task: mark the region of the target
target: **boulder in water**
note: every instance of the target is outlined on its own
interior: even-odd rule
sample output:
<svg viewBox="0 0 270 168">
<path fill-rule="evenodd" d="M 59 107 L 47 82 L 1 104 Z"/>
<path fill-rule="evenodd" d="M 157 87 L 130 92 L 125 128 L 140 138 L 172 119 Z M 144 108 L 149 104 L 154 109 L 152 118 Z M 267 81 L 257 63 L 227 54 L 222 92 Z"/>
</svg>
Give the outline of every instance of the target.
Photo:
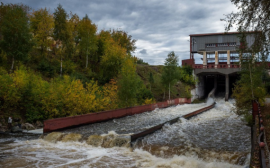
<svg viewBox="0 0 270 168">
<path fill-rule="evenodd" d="M 31 124 L 29 123 L 25 123 L 21 125 L 22 129 L 31 130 L 37 129 Z"/>
<path fill-rule="evenodd" d="M 36 121 L 36 127 L 38 128 L 42 128 L 43 127 L 43 123 L 40 121 Z"/>
<path fill-rule="evenodd" d="M 17 126 L 13 126 L 11 129 L 11 132 L 14 133 L 22 132 L 23 130 Z"/>
<path fill-rule="evenodd" d="M 81 134 L 71 133 L 66 135 L 62 138 L 62 140 L 60 141 L 65 142 L 70 142 L 74 141 L 75 142 L 79 141 L 82 137 L 82 135 Z"/>
<path fill-rule="evenodd" d="M 49 134 L 44 137 L 44 140 L 51 142 L 56 143 L 56 142 L 61 140 L 65 134 L 58 132 L 53 132 Z"/>
<path fill-rule="evenodd" d="M 89 136 L 87 140 L 87 144 L 97 147 L 102 145 L 103 143 L 103 136 L 97 135 L 92 135 L 90 136 Z"/>
<path fill-rule="evenodd" d="M 104 135 L 103 138 L 103 142 L 101 146 L 105 148 L 110 148 L 114 146 L 114 141 L 117 135 L 115 134 L 107 134 L 109 135 Z"/>
<path fill-rule="evenodd" d="M 118 136 L 114 139 L 114 140 L 112 144 L 114 145 L 112 146 L 125 147 L 129 147 L 130 145 L 131 137 L 126 135 L 120 135 Z"/>
<path fill-rule="evenodd" d="M 0 126 L 0 132 L 6 132 L 7 131 L 7 127 L 5 126 Z"/>
</svg>

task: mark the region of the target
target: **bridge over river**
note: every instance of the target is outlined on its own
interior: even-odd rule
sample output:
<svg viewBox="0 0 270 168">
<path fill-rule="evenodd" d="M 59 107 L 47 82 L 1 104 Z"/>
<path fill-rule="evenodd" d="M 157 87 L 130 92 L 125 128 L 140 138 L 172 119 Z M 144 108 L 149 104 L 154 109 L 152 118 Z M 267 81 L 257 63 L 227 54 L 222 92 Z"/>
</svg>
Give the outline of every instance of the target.
<svg viewBox="0 0 270 168">
<path fill-rule="evenodd" d="M 230 99 L 227 101 L 221 98 L 216 100 L 215 107 L 188 120 L 181 117 L 186 114 L 201 108 L 206 107 L 208 103 L 179 105 L 163 109 L 156 109 L 153 111 L 134 115 L 99 123 L 91 124 L 64 130 L 60 132 L 54 132 L 43 136 L 32 134 L 4 134 L 0 135 L 0 167 L 99 167 L 115 167 L 119 168 L 152 167 L 158 167 L 211 168 L 218 167 L 222 168 L 231 167 L 248 167 L 250 158 L 250 128 L 237 116 L 232 111 L 234 100 Z M 174 124 L 166 124 L 159 130 L 135 141 L 130 142 L 128 138 L 132 134 L 165 122 L 177 117 L 181 118 Z"/>
</svg>

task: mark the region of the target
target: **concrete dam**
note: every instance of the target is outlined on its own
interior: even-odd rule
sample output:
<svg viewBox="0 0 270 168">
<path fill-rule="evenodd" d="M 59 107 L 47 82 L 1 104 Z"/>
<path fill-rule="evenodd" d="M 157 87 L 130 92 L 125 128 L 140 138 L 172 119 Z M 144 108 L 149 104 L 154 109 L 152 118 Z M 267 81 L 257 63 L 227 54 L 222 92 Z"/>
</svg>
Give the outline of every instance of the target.
<svg viewBox="0 0 270 168">
<path fill-rule="evenodd" d="M 227 32 L 225 33 L 196 34 L 190 34 L 190 59 L 182 60 L 182 66 L 188 65 L 192 67 L 194 71 L 194 75 L 197 79 L 196 88 L 191 91 L 192 96 L 192 100 L 199 98 L 204 98 L 208 96 L 212 91 L 214 95 L 218 95 L 224 97 L 227 102 L 232 93 L 233 88 L 235 83 L 239 77 L 238 73 L 241 68 L 241 64 L 242 54 L 246 53 L 239 53 L 239 48 L 241 48 L 243 44 L 240 41 L 239 36 L 242 35 L 238 32 Z M 252 46 L 255 41 L 255 32 L 251 32 L 247 33 L 244 39 L 246 43 L 248 48 Z M 195 62 L 194 55 L 200 56 L 203 64 L 196 64 Z"/>
</svg>

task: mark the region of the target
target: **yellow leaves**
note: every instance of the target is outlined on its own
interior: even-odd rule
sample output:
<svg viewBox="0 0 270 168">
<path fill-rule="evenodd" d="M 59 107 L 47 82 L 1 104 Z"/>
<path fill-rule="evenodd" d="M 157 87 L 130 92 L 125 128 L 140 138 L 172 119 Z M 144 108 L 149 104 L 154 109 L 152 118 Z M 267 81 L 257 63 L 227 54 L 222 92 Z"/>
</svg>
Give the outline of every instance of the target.
<svg viewBox="0 0 270 168">
<path fill-rule="evenodd" d="M 42 54 L 46 54 L 47 53 L 46 51 L 50 50 L 53 43 L 53 39 L 52 37 L 54 25 L 54 20 L 53 15 L 49 13 L 49 12 L 46 8 L 44 9 L 40 9 L 36 11 L 33 11 L 30 15 L 30 21 L 31 29 L 34 34 L 34 37 L 37 43 L 39 49 L 41 49 Z"/>
<path fill-rule="evenodd" d="M 118 100 L 117 91 L 118 87 L 117 86 L 117 82 L 113 79 L 111 79 L 110 83 L 104 85 L 103 88 L 103 93 L 104 97 L 103 100 L 104 110 L 116 109 L 118 105 Z"/>
<path fill-rule="evenodd" d="M 5 103 L 5 108 L 11 107 L 20 108 L 20 105 L 24 105 L 24 109 L 33 107 L 33 112 L 39 115 L 43 115 L 43 119 L 62 117 L 78 115 L 114 109 L 118 108 L 120 103 L 118 95 L 118 88 L 117 81 L 113 79 L 108 83 L 103 86 L 98 85 L 97 81 L 91 80 L 90 82 L 83 84 L 80 80 L 74 79 L 69 76 L 65 75 L 61 78 L 56 78 L 48 82 L 42 79 L 40 75 L 36 74 L 32 71 L 26 69 L 26 68 L 21 67 L 12 74 L 8 74 L 4 73 L 0 74 L 0 98 L 4 99 Z M 125 66 L 123 70 L 129 72 L 131 68 L 134 75 L 135 66 L 132 59 L 125 59 Z M 151 99 L 146 99 L 144 103 L 149 104 L 155 102 Z M 27 102 L 23 101 L 27 96 Z M 27 103 L 31 103 L 28 106 Z M 36 111 L 37 108 L 40 111 Z M 30 116 L 33 113 L 29 113 Z"/>
<path fill-rule="evenodd" d="M 150 99 L 146 98 L 143 104 L 145 105 L 150 104 L 154 104 L 155 102 L 155 100 L 151 98 Z"/>
</svg>

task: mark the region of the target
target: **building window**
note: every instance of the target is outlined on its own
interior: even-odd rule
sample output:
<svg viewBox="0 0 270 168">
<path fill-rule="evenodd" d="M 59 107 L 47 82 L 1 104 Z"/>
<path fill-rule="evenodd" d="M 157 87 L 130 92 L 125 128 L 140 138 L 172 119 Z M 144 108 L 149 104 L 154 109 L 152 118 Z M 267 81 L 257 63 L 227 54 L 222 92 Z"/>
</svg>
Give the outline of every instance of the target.
<svg viewBox="0 0 270 168">
<path fill-rule="evenodd" d="M 227 46 L 231 47 L 235 47 L 236 46 L 236 42 L 230 42 L 228 43 L 211 43 L 205 44 L 207 48 L 214 47 L 229 47 Z"/>
</svg>

